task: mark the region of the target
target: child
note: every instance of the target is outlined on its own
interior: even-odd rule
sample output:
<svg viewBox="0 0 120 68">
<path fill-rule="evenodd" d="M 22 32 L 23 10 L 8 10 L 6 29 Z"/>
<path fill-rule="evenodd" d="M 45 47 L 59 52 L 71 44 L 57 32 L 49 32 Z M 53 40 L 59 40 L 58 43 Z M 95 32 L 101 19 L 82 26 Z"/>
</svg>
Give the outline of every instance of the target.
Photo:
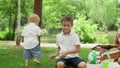
<svg viewBox="0 0 120 68">
<path fill-rule="evenodd" d="M 61 58 L 57 59 L 57 68 L 63 68 L 69 63 L 73 65 L 77 68 L 86 68 L 87 67 L 85 61 L 84 61 L 80 58 L 79 57 L 77 53 L 80 52 L 80 43 L 78 35 L 72 31 L 71 30 L 71 29 L 73 25 L 73 19 L 71 17 L 67 16 L 65 16 L 61 21 L 62 28 L 62 32 L 61 33 L 57 35 L 56 42 L 57 46 L 58 44 L 57 52 L 56 50 L 55 54 L 51 55 L 49 58 L 50 60 L 54 59 L 58 54 L 60 57 Z"/>
<path fill-rule="evenodd" d="M 29 24 L 25 27 L 24 27 L 23 31 L 21 35 L 22 35 L 22 42 L 24 42 L 24 49 L 23 53 L 25 60 L 25 66 L 28 66 L 29 62 L 29 59 L 34 58 L 34 62 L 40 64 L 40 61 L 37 59 L 41 56 L 40 43 L 40 38 L 41 30 L 38 26 L 38 25 L 40 21 L 40 19 L 38 15 L 34 14 L 33 14 L 29 16 L 28 19 Z"/>
<path fill-rule="evenodd" d="M 117 32 L 117 34 L 115 40 L 115 44 L 120 46 L 120 28 Z M 117 63 L 118 62 L 119 65 L 120 63 L 120 58 L 119 56 Z"/>
<path fill-rule="evenodd" d="M 120 28 L 117 32 L 115 40 L 115 44 L 118 45 L 120 45 Z"/>
</svg>

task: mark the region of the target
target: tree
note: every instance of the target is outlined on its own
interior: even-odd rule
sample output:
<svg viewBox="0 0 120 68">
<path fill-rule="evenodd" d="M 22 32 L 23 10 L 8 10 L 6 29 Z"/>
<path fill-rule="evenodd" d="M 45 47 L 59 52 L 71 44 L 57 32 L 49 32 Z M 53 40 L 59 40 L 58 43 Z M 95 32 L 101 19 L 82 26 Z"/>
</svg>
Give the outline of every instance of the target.
<svg viewBox="0 0 120 68">
<path fill-rule="evenodd" d="M 18 0 L 0 0 L 0 6 L 1 4 L 0 9 L 1 9 L 0 14 L 1 18 L 0 16 L 0 40 L 14 40 L 16 36 L 15 36 L 17 24 L 17 20 L 18 8 Z M 20 25 L 25 25 L 23 24 L 27 23 L 27 17 L 29 13 L 33 11 L 32 8 L 33 10 L 33 0 L 31 1 L 25 0 L 21 0 L 21 9 L 22 7 L 21 12 L 21 22 L 22 24 Z M 8 5 L 5 5 L 6 4 Z"/>
<path fill-rule="evenodd" d="M 37 14 L 40 18 L 40 22 L 39 25 L 41 28 L 42 20 L 42 0 L 34 0 L 34 8 L 33 12 Z M 39 40 L 40 42 L 40 38 L 39 36 Z"/>
<path fill-rule="evenodd" d="M 20 16 L 21 11 L 20 2 L 22 0 L 18 0 L 18 19 L 17 30 L 17 34 L 16 41 L 16 45 L 20 45 L 20 26 L 21 14 Z"/>
<path fill-rule="evenodd" d="M 1 33 L 0 34 L 3 34 L 3 38 L 2 39 L 5 40 L 14 40 L 15 30 L 14 28 L 16 28 L 17 14 L 17 2 L 19 1 L 15 0 L 0 0 L 0 5 L 1 3 L 0 10 L 1 8 L 0 14 L 1 18 L 0 19 L 0 23 L 1 27 L 0 25 L 1 28 L 0 29 Z M 5 5 L 6 4 L 8 5 Z M 1 39 L 1 36 L 0 38 Z"/>
<path fill-rule="evenodd" d="M 33 12 L 35 13 L 40 17 L 40 21 L 39 26 L 41 26 L 42 22 L 42 0 L 34 0 L 34 8 Z"/>
</svg>

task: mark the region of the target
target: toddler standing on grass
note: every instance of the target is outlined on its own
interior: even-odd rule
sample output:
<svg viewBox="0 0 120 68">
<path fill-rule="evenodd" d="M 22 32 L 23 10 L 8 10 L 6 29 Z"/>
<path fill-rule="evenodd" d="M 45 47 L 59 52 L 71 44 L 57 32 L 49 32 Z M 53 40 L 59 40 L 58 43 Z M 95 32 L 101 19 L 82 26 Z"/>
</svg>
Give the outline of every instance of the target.
<svg viewBox="0 0 120 68">
<path fill-rule="evenodd" d="M 22 42 L 24 42 L 24 46 L 23 44 L 24 49 L 23 53 L 25 60 L 25 66 L 28 66 L 29 64 L 29 60 L 33 58 L 35 63 L 40 64 L 40 61 L 37 59 L 41 56 L 40 43 L 40 38 L 41 30 L 38 26 L 38 25 L 40 21 L 40 19 L 38 15 L 34 14 L 33 14 L 29 16 L 28 19 L 29 24 L 26 26 L 25 26 L 21 35 L 22 35 Z"/>
</svg>

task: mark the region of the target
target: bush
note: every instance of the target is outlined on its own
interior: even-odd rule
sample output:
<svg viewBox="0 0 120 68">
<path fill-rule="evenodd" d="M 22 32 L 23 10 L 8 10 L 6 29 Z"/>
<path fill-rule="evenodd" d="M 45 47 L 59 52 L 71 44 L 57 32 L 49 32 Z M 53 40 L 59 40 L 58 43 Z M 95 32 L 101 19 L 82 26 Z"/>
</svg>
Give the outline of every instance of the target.
<svg viewBox="0 0 120 68">
<path fill-rule="evenodd" d="M 84 19 L 86 19 L 86 16 L 80 15 L 82 16 L 77 16 L 77 20 L 74 20 L 74 23 L 73 30 L 79 35 L 81 42 L 86 43 L 92 43 L 96 42 L 96 37 L 93 33 L 93 31 L 97 31 L 97 24 L 90 24 L 90 22 Z"/>
<path fill-rule="evenodd" d="M 108 43 L 109 43 L 108 38 L 107 40 L 108 35 L 107 34 L 103 34 L 103 35 L 99 37 L 93 32 L 97 32 L 98 30 L 97 31 L 98 25 L 96 24 L 90 24 L 93 22 L 86 20 L 86 16 L 81 15 L 80 17 L 80 15 L 76 17 L 78 18 L 75 20 L 74 19 L 74 23 L 73 30 L 79 35 L 81 42 L 86 43 L 105 43 L 103 44 Z"/>
<path fill-rule="evenodd" d="M 8 33 L 10 32 L 7 30 L 3 30 L 5 31 L 0 31 L 0 40 L 6 40 L 8 35 L 10 35 Z"/>
<path fill-rule="evenodd" d="M 9 30 L 7 29 L 3 31 L 0 31 L 0 40 L 13 40 L 12 36 L 13 37 L 14 36 L 14 32 L 9 32 Z"/>
<path fill-rule="evenodd" d="M 108 38 L 107 40 L 108 36 L 109 35 L 105 34 L 99 37 L 97 37 L 97 43 L 108 44 L 109 42 Z"/>
</svg>

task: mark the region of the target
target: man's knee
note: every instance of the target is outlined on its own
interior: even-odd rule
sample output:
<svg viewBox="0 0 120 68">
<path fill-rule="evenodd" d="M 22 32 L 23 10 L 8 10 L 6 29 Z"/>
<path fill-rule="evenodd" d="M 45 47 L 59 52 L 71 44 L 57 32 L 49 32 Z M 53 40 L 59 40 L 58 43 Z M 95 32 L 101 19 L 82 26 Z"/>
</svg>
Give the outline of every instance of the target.
<svg viewBox="0 0 120 68">
<path fill-rule="evenodd" d="M 87 64 L 84 62 L 82 62 L 78 64 L 78 68 L 87 68 Z"/>
<path fill-rule="evenodd" d="M 57 68 L 64 68 L 65 66 L 64 62 L 58 62 L 57 64 Z"/>
<path fill-rule="evenodd" d="M 120 56 L 118 59 L 118 64 L 120 64 Z"/>
</svg>

